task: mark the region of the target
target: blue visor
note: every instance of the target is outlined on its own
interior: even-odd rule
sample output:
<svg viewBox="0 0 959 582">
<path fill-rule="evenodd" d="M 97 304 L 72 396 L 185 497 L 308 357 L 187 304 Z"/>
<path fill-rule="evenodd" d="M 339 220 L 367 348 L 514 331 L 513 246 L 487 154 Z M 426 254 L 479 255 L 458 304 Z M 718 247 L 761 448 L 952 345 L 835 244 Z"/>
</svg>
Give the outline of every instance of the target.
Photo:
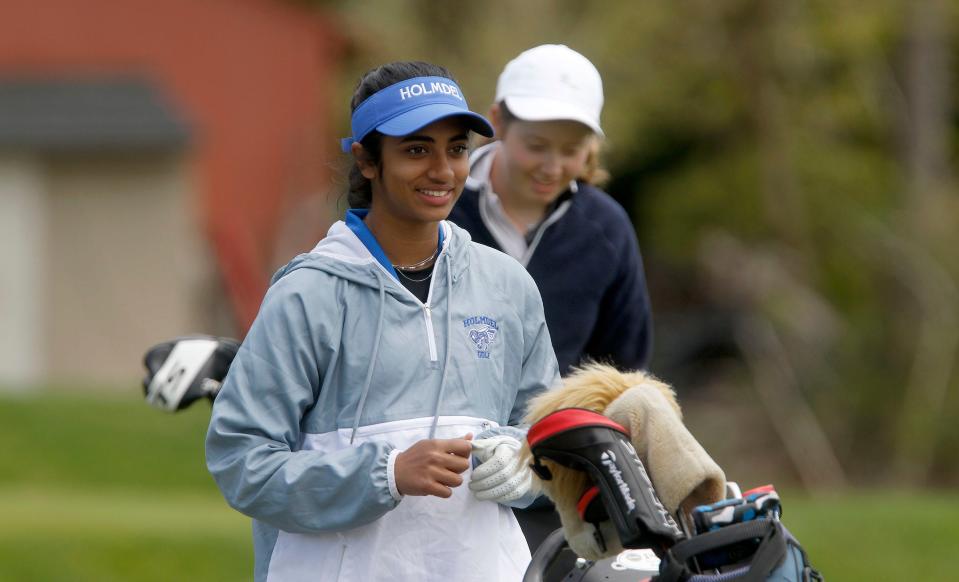
<svg viewBox="0 0 959 582">
<path fill-rule="evenodd" d="M 373 129 L 385 135 L 397 137 L 408 135 L 436 121 L 453 116 L 462 116 L 470 129 L 486 137 L 493 137 L 493 128 L 484 117 L 469 110 L 466 100 L 456 83 L 445 77 L 416 77 L 394 84 L 379 91 L 362 102 L 353 112 L 351 121 L 352 137 L 341 139 L 341 147 L 344 152 L 349 152 L 352 143 L 362 141 Z"/>
</svg>

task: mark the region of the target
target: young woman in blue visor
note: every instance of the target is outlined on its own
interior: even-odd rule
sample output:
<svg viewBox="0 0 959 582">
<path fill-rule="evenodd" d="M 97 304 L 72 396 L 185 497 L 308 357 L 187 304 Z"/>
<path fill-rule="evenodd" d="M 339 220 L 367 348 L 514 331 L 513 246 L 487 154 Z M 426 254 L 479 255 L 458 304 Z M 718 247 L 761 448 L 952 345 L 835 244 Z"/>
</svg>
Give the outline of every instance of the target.
<svg viewBox="0 0 959 582">
<path fill-rule="evenodd" d="M 310 253 L 302 254 L 278 271 L 215 402 L 206 445 L 208 467 L 230 505 L 253 518 L 256 580 L 441 581 L 515 581 L 521 579 L 531 555 L 510 509 L 501 503 L 522 505 L 532 500 L 523 471 L 508 463 L 516 438 L 501 436 L 519 422 L 528 399 L 559 378 L 537 286 L 521 265 L 504 254 L 472 242 L 465 231 L 445 220 L 462 191 L 468 174 L 468 132 L 492 135 L 490 123 L 468 109 L 463 94 L 447 70 L 424 62 L 386 64 L 364 75 L 352 101 L 352 136 L 343 143 L 356 162 L 350 177 L 349 212 Z M 498 450 L 495 460 L 472 467 L 471 456 L 485 460 Z"/>
</svg>

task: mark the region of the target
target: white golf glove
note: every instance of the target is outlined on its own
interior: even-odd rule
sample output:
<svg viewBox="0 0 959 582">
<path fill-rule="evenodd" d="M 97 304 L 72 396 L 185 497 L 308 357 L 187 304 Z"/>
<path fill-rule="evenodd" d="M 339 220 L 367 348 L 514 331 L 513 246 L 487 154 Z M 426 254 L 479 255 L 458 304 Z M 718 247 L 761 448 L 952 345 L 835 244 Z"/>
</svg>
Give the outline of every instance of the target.
<svg viewBox="0 0 959 582">
<path fill-rule="evenodd" d="M 532 483 L 532 474 L 530 468 L 519 461 L 521 445 L 519 440 L 511 436 L 501 435 L 472 441 L 472 454 L 481 463 L 473 469 L 469 486 L 478 500 L 505 503 L 516 501 L 531 491 Z"/>
</svg>

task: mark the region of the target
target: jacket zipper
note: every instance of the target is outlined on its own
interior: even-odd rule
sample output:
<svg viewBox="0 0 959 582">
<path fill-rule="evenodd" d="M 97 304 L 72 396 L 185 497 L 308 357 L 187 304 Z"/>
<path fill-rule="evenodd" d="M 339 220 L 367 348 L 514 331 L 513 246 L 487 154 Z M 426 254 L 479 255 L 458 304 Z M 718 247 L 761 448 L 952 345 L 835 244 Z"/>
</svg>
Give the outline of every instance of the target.
<svg viewBox="0 0 959 582">
<path fill-rule="evenodd" d="M 347 550 L 347 546 L 344 542 L 341 547 L 341 550 L 338 562 L 337 561 L 336 573 L 334 579 L 339 581 L 341 573 L 346 550 Z"/>
<path fill-rule="evenodd" d="M 432 298 L 433 285 L 435 278 L 430 281 L 430 285 L 426 302 L 422 303 L 423 307 L 423 312 L 427 335 L 429 354 L 431 363 L 437 363 L 438 357 L 435 336 L 431 316 L 430 302 Z M 411 291 L 400 284 L 400 287 L 416 301 L 421 302 Z M 376 266 L 389 276 L 390 276 L 383 266 L 377 262 Z M 440 254 L 445 251 L 445 247 Z M 440 260 L 438 256 L 437 262 Z"/>
<path fill-rule="evenodd" d="M 426 327 L 428 344 L 430 359 L 431 362 L 436 362 L 438 358 L 436 345 L 430 307 L 424 303 L 423 310 L 424 318 Z"/>
</svg>

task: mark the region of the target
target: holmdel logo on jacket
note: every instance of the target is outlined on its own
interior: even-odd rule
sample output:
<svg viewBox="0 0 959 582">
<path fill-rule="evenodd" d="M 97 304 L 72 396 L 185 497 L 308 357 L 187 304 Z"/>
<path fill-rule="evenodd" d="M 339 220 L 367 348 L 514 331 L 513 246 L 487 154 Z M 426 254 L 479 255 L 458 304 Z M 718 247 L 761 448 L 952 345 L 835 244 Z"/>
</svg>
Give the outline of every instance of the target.
<svg viewBox="0 0 959 582">
<path fill-rule="evenodd" d="M 463 320 L 464 327 L 468 330 L 469 339 L 474 343 L 477 349 L 477 357 L 480 359 L 489 359 L 490 355 L 490 345 L 494 342 L 498 332 L 497 321 L 487 316 L 474 316 Z"/>
</svg>

